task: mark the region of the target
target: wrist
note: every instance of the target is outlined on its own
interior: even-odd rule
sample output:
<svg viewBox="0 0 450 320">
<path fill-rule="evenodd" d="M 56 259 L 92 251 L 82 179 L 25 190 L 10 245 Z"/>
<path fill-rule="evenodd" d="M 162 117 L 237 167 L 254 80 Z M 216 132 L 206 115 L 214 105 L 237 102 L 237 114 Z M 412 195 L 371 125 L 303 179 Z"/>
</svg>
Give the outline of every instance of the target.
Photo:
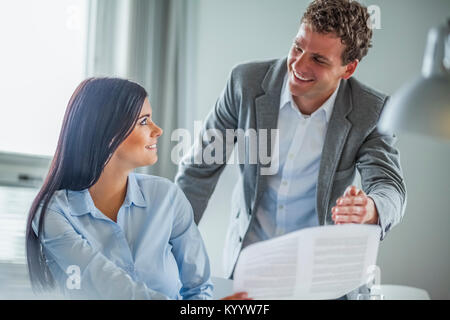
<svg viewBox="0 0 450 320">
<path fill-rule="evenodd" d="M 369 224 L 378 224 L 379 218 L 379 216 L 376 207 L 375 203 L 372 198 L 368 197 L 368 200 L 370 203 L 369 207 L 371 212 L 372 212 L 371 217 L 367 222 Z"/>
</svg>

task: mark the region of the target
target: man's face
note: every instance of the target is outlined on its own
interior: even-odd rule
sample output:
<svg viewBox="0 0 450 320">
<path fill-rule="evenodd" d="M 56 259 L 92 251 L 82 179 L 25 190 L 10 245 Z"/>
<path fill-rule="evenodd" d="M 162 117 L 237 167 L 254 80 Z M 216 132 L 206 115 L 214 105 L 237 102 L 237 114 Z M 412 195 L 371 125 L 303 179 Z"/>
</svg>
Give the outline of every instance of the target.
<svg viewBox="0 0 450 320">
<path fill-rule="evenodd" d="M 334 90 L 338 84 L 341 78 L 347 79 L 352 75 L 356 67 L 357 61 L 351 63 L 345 66 L 342 65 L 342 54 L 345 48 L 340 39 L 332 34 L 324 34 L 313 32 L 311 28 L 306 24 L 302 23 L 289 53 L 287 62 L 289 81 L 289 87 L 295 101 L 318 101 L 326 99 Z"/>
</svg>

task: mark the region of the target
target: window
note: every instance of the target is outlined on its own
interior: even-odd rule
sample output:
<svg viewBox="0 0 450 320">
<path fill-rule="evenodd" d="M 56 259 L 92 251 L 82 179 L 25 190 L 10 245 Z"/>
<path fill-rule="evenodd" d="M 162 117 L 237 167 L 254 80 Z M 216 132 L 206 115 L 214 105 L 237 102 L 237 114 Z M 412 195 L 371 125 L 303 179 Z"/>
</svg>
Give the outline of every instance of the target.
<svg viewBox="0 0 450 320">
<path fill-rule="evenodd" d="M 2 73 L 0 80 L 0 106 L 1 110 L 0 125 L 0 151 L 28 154 L 45 155 L 54 155 L 65 109 L 72 93 L 76 87 L 85 77 L 87 34 L 88 0 L 48 0 L 42 1 L 28 0 L 0 1 L 0 37 L 3 48 L 0 52 L 0 69 Z"/>
<path fill-rule="evenodd" d="M 0 68 L 2 76 L 0 80 L 0 299 L 26 298 L 29 286 L 26 266 L 25 247 L 25 238 L 26 218 L 32 202 L 46 174 L 50 158 L 54 154 L 65 110 L 71 95 L 78 84 L 85 78 L 86 70 L 88 15 L 89 0 L 15 0 L 0 2 L 0 39 L 2 46 L 0 53 Z"/>
</svg>

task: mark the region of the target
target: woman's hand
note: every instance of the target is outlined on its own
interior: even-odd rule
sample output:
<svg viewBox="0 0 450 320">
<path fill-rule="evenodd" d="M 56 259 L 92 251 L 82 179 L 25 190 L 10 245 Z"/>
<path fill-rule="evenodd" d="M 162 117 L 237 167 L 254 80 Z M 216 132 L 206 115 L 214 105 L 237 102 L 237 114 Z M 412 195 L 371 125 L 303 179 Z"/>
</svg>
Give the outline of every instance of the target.
<svg viewBox="0 0 450 320">
<path fill-rule="evenodd" d="M 251 298 L 249 298 L 247 292 L 238 292 L 231 295 L 223 298 L 220 300 L 254 300 Z"/>
</svg>

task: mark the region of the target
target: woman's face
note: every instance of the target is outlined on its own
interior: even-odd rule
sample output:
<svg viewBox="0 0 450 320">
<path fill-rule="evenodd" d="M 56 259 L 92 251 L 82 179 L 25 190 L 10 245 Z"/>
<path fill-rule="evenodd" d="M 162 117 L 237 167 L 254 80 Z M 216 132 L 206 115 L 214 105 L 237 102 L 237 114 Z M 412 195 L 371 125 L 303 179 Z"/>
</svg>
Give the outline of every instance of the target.
<svg viewBox="0 0 450 320">
<path fill-rule="evenodd" d="M 157 140 L 163 132 L 152 120 L 152 110 L 148 100 L 146 97 L 142 109 L 135 126 L 131 133 L 119 146 L 114 153 L 111 159 L 113 161 L 121 167 L 134 169 L 138 167 L 152 165 L 157 162 Z"/>
</svg>

